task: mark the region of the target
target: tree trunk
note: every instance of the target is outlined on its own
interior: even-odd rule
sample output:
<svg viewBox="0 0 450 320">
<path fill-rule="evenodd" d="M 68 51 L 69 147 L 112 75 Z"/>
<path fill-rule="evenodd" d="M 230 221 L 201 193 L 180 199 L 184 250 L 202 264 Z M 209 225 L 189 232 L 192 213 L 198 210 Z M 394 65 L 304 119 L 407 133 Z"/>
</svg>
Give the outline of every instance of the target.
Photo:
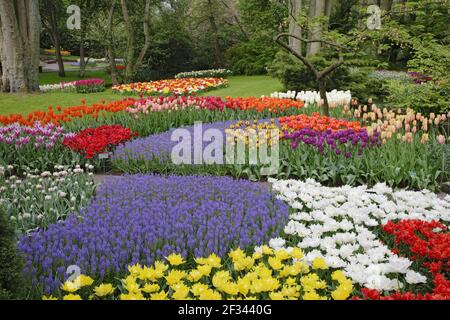
<svg viewBox="0 0 450 320">
<path fill-rule="evenodd" d="M 86 71 L 85 51 L 84 40 L 85 42 L 85 32 L 83 24 L 81 27 L 80 34 L 80 65 L 79 76 L 82 78 L 84 78 Z"/>
<path fill-rule="evenodd" d="M 134 65 L 135 47 L 134 34 L 132 24 L 129 15 L 126 0 L 120 0 L 122 12 L 123 17 L 126 29 L 127 37 L 126 60 L 125 79 L 128 83 L 134 75 Z"/>
<path fill-rule="evenodd" d="M 393 0 L 381 0 L 379 1 L 379 5 L 381 9 L 381 10 L 386 11 L 390 11 L 392 7 L 393 3 Z"/>
<path fill-rule="evenodd" d="M 209 12 L 208 18 L 214 37 L 214 49 L 215 67 L 219 67 L 223 65 L 222 50 L 221 52 L 218 30 L 219 32 L 218 27 L 216 23 L 215 18 L 213 7 L 212 0 L 208 0 L 208 4 Z"/>
<path fill-rule="evenodd" d="M 325 14 L 325 0 L 316 0 L 310 2 L 315 2 L 314 10 L 314 14 L 313 18 L 316 18 L 321 16 Z M 311 33 L 311 37 L 309 37 L 313 40 L 320 40 L 322 37 L 322 26 L 316 23 L 317 25 L 313 26 Z M 314 55 L 320 52 L 321 48 L 321 43 L 319 42 L 314 42 L 310 44 L 310 48 L 309 55 Z"/>
<path fill-rule="evenodd" d="M 7 92 L 39 91 L 38 75 L 39 65 L 39 53 L 40 25 L 39 4 L 38 0 L 0 0 L 0 10 L 1 44 L 0 61 L 2 68 L 1 90 Z"/>
<path fill-rule="evenodd" d="M 116 59 L 115 55 L 114 46 L 113 23 L 113 19 L 115 10 L 115 2 L 113 2 L 110 9 L 108 17 L 108 44 L 107 49 L 108 55 L 110 62 L 111 75 L 112 83 L 113 86 L 118 84 L 117 75 L 116 63 L 115 59 Z"/>
<path fill-rule="evenodd" d="M 323 77 L 318 79 L 318 84 L 321 98 L 323 101 L 322 107 L 322 111 L 323 115 L 328 116 L 330 116 L 329 107 L 327 96 L 326 79 L 326 77 Z"/>
<path fill-rule="evenodd" d="M 236 10 L 234 2 L 232 2 L 229 4 L 226 2 L 230 0 L 221 0 L 221 2 L 231 13 L 232 14 L 235 21 L 247 41 L 250 41 L 250 35 L 249 33 L 244 26 L 241 21 L 238 11 Z"/>
<path fill-rule="evenodd" d="M 134 72 L 135 72 L 142 66 L 144 58 L 150 46 L 150 25 L 149 27 L 150 21 L 150 0 L 147 0 L 146 2 L 144 14 L 143 28 L 144 32 L 144 46 L 143 46 L 137 59 L 134 66 Z"/>
<path fill-rule="evenodd" d="M 58 65 L 58 73 L 59 77 L 64 77 L 66 76 L 65 71 L 63 58 L 61 52 L 61 48 L 60 37 L 59 32 L 56 32 L 55 37 L 55 41 L 54 46 L 55 44 L 56 57 Z"/>
<path fill-rule="evenodd" d="M 299 16 L 302 10 L 302 0 L 289 0 L 289 33 L 296 36 L 300 38 L 302 37 L 302 29 L 298 22 Z M 302 42 L 298 39 L 293 38 L 289 38 L 289 43 L 292 48 L 297 51 L 302 53 Z"/>
<path fill-rule="evenodd" d="M 328 17 L 330 17 L 332 13 L 333 9 L 333 0 L 326 0 L 325 9 L 325 15 Z"/>
</svg>

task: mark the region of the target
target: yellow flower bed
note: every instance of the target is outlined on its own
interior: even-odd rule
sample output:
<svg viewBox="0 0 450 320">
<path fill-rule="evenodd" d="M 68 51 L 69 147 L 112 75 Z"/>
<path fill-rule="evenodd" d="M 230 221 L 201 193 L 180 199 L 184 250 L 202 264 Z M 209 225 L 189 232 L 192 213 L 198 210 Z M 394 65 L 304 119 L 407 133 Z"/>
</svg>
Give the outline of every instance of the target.
<svg viewBox="0 0 450 320">
<path fill-rule="evenodd" d="M 228 259 L 222 259 L 213 254 L 206 258 L 197 258 L 193 263 L 188 263 L 179 255 L 173 254 L 166 258 L 167 262 L 158 261 L 151 267 L 136 265 L 128 267 L 129 274 L 116 285 L 109 283 L 103 283 L 95 286 L 92 278 L 82 275 L 73 281 L 64 283 L 61 288 L 66 294 L 61 298 L 65 300 L 96 299 L 129 300 L 282 300 L 347 300 L 353 292 L 353 284 L 340 270 L 332 272 L 328 268 L 324 260 L 318 257 L 310 267 L 302 260 L 303 252 L 297 248 L 289 252 L 284 250 L 275 251 L 269 247 L 265 246 L 252 255 L 247 255 L 240 249 L 230 252 Z M 51 296 L 42 298 L 48 300 L 57 298 Z"/>
</svg>

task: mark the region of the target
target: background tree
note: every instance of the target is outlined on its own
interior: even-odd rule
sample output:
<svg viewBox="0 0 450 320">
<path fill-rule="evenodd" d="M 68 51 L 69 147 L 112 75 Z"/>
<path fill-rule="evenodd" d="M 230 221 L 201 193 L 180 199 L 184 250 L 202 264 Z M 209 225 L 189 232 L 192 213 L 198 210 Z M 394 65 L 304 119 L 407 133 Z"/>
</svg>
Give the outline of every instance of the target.
<svg viewBox="0 0 450 320">
<path fill-rule="evenodd" d="M 0 0 L 0 51 L 1 73 L 0 87 L 1 91 L 9 92 L 30 91 L 39 91 L 39 86 L 38 77 L 40 50 L 40 33 L 41 27 L 40 23 L 39 0 Z"/>
<path fill-rule="evenodd" d="M 46 32 L 47 32 L 55 49 L 55 53 L 58 66 L 58 75 L 61 77 L 65 77 L 64 63 L 61 52 L 62 50 L 61 39 L 61 35 L 62 31 L 65 27 L 66 18 L 66 9 L 64 1 L 60 0 L 41 0 L 40 5 L 40 10 L 43 14 L 42 15 L 42 23 Z"/>
</svg>

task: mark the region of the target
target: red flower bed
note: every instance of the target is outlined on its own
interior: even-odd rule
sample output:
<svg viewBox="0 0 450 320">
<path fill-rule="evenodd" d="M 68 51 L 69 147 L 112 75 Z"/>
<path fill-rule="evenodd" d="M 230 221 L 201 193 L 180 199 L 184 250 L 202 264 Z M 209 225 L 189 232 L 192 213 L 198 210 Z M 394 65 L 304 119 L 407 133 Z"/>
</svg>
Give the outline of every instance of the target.
<svg viewBox="0 0 450 320">
<path fill-rule="evenodd" d="M 88 159 L 90 159 L 99 154 L 108 151 L 109 147 L 115 146 L 121 143 L 129 140 L 138 134 L 132 132 L 130 128 L 125 128 L 119 125 L 114 125 L 110 126 L 103 126 L 96 128 L 90 128 L 80 132 L 73 137 L 66 138 L 63 143 L 67 147 L 72 150 L 81 153 Z"/>
<path fill-rule="evenodd" d="M 383 231 L 394 237 L 395 246 L 392 250 L 408 257 L 419 262 L 433 275 L 433 283 L 434 287 L 432 293 L 421 294 L 410 292 L 397 292 L 387 296 L 382 296 L 379 291 L 364 288 L 361 291 L 365 299 L 374 300 L 450 300 L 450 282 L 447 278 L 450 270 L 450 234 L 446 225 L 436 221 L 429 222 L 418 220 L 404 220 L 396 223 L 391 221 L 383 226 Z"/>
</svg>

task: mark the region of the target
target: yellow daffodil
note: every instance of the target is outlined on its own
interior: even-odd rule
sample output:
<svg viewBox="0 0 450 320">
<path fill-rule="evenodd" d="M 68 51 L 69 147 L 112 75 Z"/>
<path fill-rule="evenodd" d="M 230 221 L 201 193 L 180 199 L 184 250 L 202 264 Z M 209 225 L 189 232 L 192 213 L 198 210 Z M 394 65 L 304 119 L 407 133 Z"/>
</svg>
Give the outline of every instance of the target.
<svg viewBox="0 0 450 320">
<path fill-rule="evenodd" d="M 328 267 L 325 260 L 322 258 L 318 257 L 314 259 L 312 268 L 316 270 L 318 269 L 320 270 L 324 270 L 328 269 Z"/>
<path fill-rule="evenodd" d="M 272 269 L 277 270 L 279 270 L 283 268 L 283 264 L 278 258 L 274 257 L 269 257 L 268 260 L 268 262 Z"/>
<path fill-rule="evenodd" d="M 83 275 L 79 275 L 74 281 L 74 283 L 79 284 L 80 287 L 84 287 L 92 285 L 94 282 L 94 281 L 91 277 Z"/>
<path fill-rule="evenodd" d="M 174 266 L 178 266 L 184 263 L 186 263 L 185 262 L 181 255 L 177 254 L 172 254 L 167 257 L 166 258 L 170 264 L 170 265 Z"/>
<path fill-rule="evenodd" d="M 140 290 L 143 291 L 145 293 L 154 293 L 160 290 L 160 286 L 157 284 L 147 284 Z"/>
<path fill-rule="evenodd" d="M 74 282 L 71 281 L 67 281 L 62 285 L 61 289 L 66 292 L 73 293 L 79 290 L 80 288 L 79 284 L 77 284 Z"/>
<path fill-rule="evenodd" d="M 203 273 L 198 270 L 193 270 L 189 273 L 188 278 L 188 280 L 192 282 L 197 282 L 203 277 Z"/>
<path fill-rule="evenodd" d="M 199 297 L 199 300 L 221 300 L 222 298 L 221 294 L 219 292 L 209 289 L 201 293 Z"/>
<path fill-rule="evenodd" d="M 291 256 L 296 259 L 301 259 L 305 256 L 304 255 L 303 251 L 299 248 L 294 248 L 290 253 Z"/>
<path fill-rule="evenodd" d="M 71 301 L 82 300 L 81 296 L 72 294 L 68 294 L 63 297 L 63 300 Z"/>
<path fill-rule="evenodd" d="M 59 299 L 51 295 L 49 296 L 44 296 L 43 295 L 42 300 L 47 301 L 57 300 Z"/>
<path fill-rule="evenodd" d="M 94 290 L 95 294 L 99 297 L 104 297 L 113 294 L 115 290 L 113 286 L 110 284 L 102 284 L 94 288 Z"/>
<path fill-rule="evenodd" d="M 209 286 L 205 284 L 203 284 L 197 283 L 192 286 L 191 291 L 194 295 L 194 296 L 198 297 L 205 291 L 209 289 Z"/>
<path fill-rule="evenodd" d="M 273 292 L 269 293 L 269 296 L 271 300 L 285 300 L 285 299 L 282 293 L 280 292 Z"/>
<path fill-rule="evenodd" d="M 171 286 L 172 286 L 178 283 L 184 278 L 187 276 L 186 272 L 178 270 L 171 270 L 165 278 L 168 285 Z"/>
</svg>

